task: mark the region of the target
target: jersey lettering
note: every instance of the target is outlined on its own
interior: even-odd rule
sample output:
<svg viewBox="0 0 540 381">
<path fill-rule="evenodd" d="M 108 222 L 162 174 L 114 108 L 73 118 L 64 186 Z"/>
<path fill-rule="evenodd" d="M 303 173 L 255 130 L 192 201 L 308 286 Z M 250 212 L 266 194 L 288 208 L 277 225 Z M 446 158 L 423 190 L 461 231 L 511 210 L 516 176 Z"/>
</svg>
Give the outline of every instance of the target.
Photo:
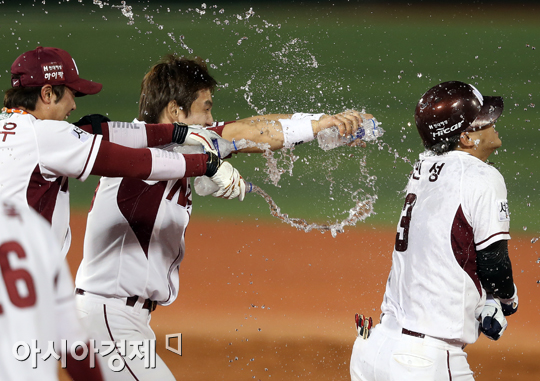
<svg viewBox="0 0 540 381">
<path fill-rule="evenodd" d="M 177 204 L 183 207 L 185 207 L 192 204 L 192 201 L 190 200 L 191 190 L 188 186 L 188 182 L 186 178 L 184 178 L 176 181 L 172 187 L 166 198 L 167 200 L 171 201 L 176 193 L 178 193 L 178 197 Z"/>
<path fill-rule="evenodd" d="M 417 196 L 413 193 L 409 193 L 406 197 L 405 202 L 401 216 L 399 227 L 396 236 L 395 247 L 396 251 L 403 252 L 407 250 L 408 246 L 408 239 L 409 229 L 411 221 L 412 210 L 416 204 Z"/>
<path fill-rule="evenodd" d="M 1 134 L 3 135 L 2 142 L 5 142 L 8 135 L 15 135 L 16 132 L 12 131 L 18 126 L 14 123 L 10 122 L 8 123 L 6 123 L 3 127 L 3 129 L 0 133 Z"/>
<path fill-rule="evenodd" d="M 413 171 L 412 177 L 414 180 L 418 180 L 420 179 L 421 171 L 421 167 L 423 162 L 421 161 L 416 163 L 415 163 Z"/>
<path fill-rule="evenodd" d="M 431 175 L 429 176 L 429 180 L 430 182 L 434 182 L 438 180 L 438 178 L 441 173 L 443 166 L 444 168 L 445 163 L 437 164 L 439 163 L 434 163 L 432 167 L 431 167 L 429 171 Z"/>
<path fill-rule="evenodd" d="M 32 276 L 26 269 L 13 269 L 9 262 L 8 255 L 11 253 L 15 253 L 20 260 L 26 258 L 26 254 L 23 248 L 18 242 L 12 241 L 8 241 L 0 246 L 0 269 L 7 293 L 12 304 L 19 308 L 26 308 L 35 305 L 36 301 L 36 293 Z M 23 284 L 26 290 L 23 290 Z"/>
</svg>

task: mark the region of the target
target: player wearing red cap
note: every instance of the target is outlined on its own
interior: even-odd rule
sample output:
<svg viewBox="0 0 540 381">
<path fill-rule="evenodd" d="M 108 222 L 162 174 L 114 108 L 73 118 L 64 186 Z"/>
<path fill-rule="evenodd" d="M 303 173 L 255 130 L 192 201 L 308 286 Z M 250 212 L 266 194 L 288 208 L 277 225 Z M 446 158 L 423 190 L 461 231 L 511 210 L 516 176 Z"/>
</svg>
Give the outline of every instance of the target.
<svg viewBox="0 0 540 381">
<path fill-rule="evenodd" d="M 469 381 L 474 379 L 463 348 L 477 340 L 480 331 L 493 340 L 497 340 L 508 326 L 505 317 L 517 311 L 518 299 L 507 246 L 509 238 L 509 217 L 506 188 L 502 175 L 485 160 L 502 144 L 494 125 L 504 109 L 502 97 L 484 96 L 473 86 L 462 82 L 452 81 L 439 84 L 426 92 L 419 101 L 415 114 L 416 125 L 426 150 L 415 165 L 406 189 L 407 194 L 397 229 L 391 269 L 382 305 L 381 323 L 355 340 L 350 367 L 352 380 L 371 381 L 419 381 L 448 380 Z"/>
<path fill-rule="evenodd" d="M 9 200 L 18 200 L 25 202 L 36 210 L 52 224 L 54 234 L 66 254 L 70 243 L 69 218 L 69 195 L 67 178 L 72 177 L 84 181 L 90 174 L 114 177 L 118 176 L 152 180 L 167 180 L 208 174 L 221 190 L 215 195 L 227 198 L 243 197 L 245 190 L 239 174 L 230 164 L 223 162 L 213 153 L 186 155 L 145 147 L 174 142 L 182 143 L 199 138 L 204 132 L 192 133 L 194 129 L 176 124 L 160 125 L 155 126 L 139 124 L 126 131 L 121 125 L 101 132 L 102 136 L 91 134 L 76 126 L 63 121 L 76 108 L 75 97 L 98 93 L 101 89 L 101 84 L 80 78 L 75 62 L 67 52 L 59 48 L 40 47 L 19 56 L 11 66 L 12 88 L 6 91 L 4 99 L 4 108 L 0 118 L 0 195 Z"/>
</svg>

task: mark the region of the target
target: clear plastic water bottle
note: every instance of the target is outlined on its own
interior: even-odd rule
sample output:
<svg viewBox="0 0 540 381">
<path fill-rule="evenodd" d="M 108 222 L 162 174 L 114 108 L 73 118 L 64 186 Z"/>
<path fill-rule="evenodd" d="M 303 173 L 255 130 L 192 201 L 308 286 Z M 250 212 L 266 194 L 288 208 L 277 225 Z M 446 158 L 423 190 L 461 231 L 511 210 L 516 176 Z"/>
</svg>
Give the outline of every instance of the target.
<svg viewBox="0 0 540 381">
<path fill-rule="evenodd" d="M 219 158 L 222 159 L 230 155 L 232 153 L 231 152 L 239 150 L 241 148 L 236 147 L 236 143 L 234 141 L 232 142 L 222 138 L 218 138 L 220 139 L 212 139 L 212 142 L 216 151 L 217 151 Z"/>
<path fill-rule="evenodd" d="M 322 130 L 317 134 L 317 138 L 319 145 L 319 147 L 326 151 L 348 144 L 355 140 L 359 139 L 363 141 L 373 141 L 384 134 L 384 130 L 379 125 L 381 124 L 374 118 L 369 119 L 363 119 L 363 123 L 358 129 L 355 135 L 353 136 L 344 137 L 340 135 L 338 127 L 333 127 Z"/>
</svg>

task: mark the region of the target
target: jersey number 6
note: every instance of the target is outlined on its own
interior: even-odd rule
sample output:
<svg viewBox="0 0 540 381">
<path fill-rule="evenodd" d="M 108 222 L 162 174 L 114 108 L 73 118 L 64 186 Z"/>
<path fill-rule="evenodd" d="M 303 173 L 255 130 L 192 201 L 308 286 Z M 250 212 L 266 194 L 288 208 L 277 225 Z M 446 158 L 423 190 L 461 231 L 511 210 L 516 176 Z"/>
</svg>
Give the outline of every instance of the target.
<svg viewBox="0 0 540 381">
<path fill-rule="evenodd" d="M 396 235 L 395 246 L 395 250 L 401 252 L 407 251 L 408 246 L 408 240 L 409 228 L 411 220 L 412 210 L 415 205 L 417 197 L 414 193 L 409 193 L 406 197 L 405 202 L 401 216 L 398 231 Z"/>
<path fill-rule="evenodd" d="M 22 259 L 26 258 L 26 254 L 22 246 L 18 242 L 10 241 L 0 245 L 0 268 L 3 280 L 5 284 L 8 295 L 13 305 L 20 308 L 32 307 L 36 301 L 36 294 L 33 279 L 30 273 L 24 269 L 15 269 L 11 268 L 8 258 L 9 253 L 15 253 L 18 258 Z M 26 292 L 24 296 L 20 294 L 21 286 L 22 281 L 26 287 Z M 4 312 L 0 304 L 0 313 Z"/>
</svg>

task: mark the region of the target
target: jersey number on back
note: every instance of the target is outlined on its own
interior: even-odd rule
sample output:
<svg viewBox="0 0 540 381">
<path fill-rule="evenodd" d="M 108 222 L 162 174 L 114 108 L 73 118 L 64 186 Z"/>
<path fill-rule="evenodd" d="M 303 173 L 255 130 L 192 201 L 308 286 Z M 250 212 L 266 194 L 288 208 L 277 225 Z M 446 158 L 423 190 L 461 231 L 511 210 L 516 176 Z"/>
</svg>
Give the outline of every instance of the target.
<svg viewBox="0 0 540 381">
<path fill-rule="evenodd" d="M 33 306 L 36 302 L 36 294 L 32 276 L 26 269 L 13 269 L 9 263 L 8 254 L 13 253 L 20 259 L 26 258 L 26 254 L 23 248 L 18 242 L 13 241 L 9 241 L 0 245 L 0 268 L 3 281 L 5 284 L 7 293 L 12 304 L 17 307 L 24 308 Z M 3 309 L 0 304 L 0 314 L 3 313 Z"/>
<path fill-rule="evenodd" d="M 409 193 L 406 197 L 398 229 L 396 236 L 395 247 L 396 251 L 403 252 L 407 250 L 408 246 L 408 237 L 410 224 L 411 220 L 412 210 L 415 205 L 417 197 L 414 193 Z"/>
</svg>

